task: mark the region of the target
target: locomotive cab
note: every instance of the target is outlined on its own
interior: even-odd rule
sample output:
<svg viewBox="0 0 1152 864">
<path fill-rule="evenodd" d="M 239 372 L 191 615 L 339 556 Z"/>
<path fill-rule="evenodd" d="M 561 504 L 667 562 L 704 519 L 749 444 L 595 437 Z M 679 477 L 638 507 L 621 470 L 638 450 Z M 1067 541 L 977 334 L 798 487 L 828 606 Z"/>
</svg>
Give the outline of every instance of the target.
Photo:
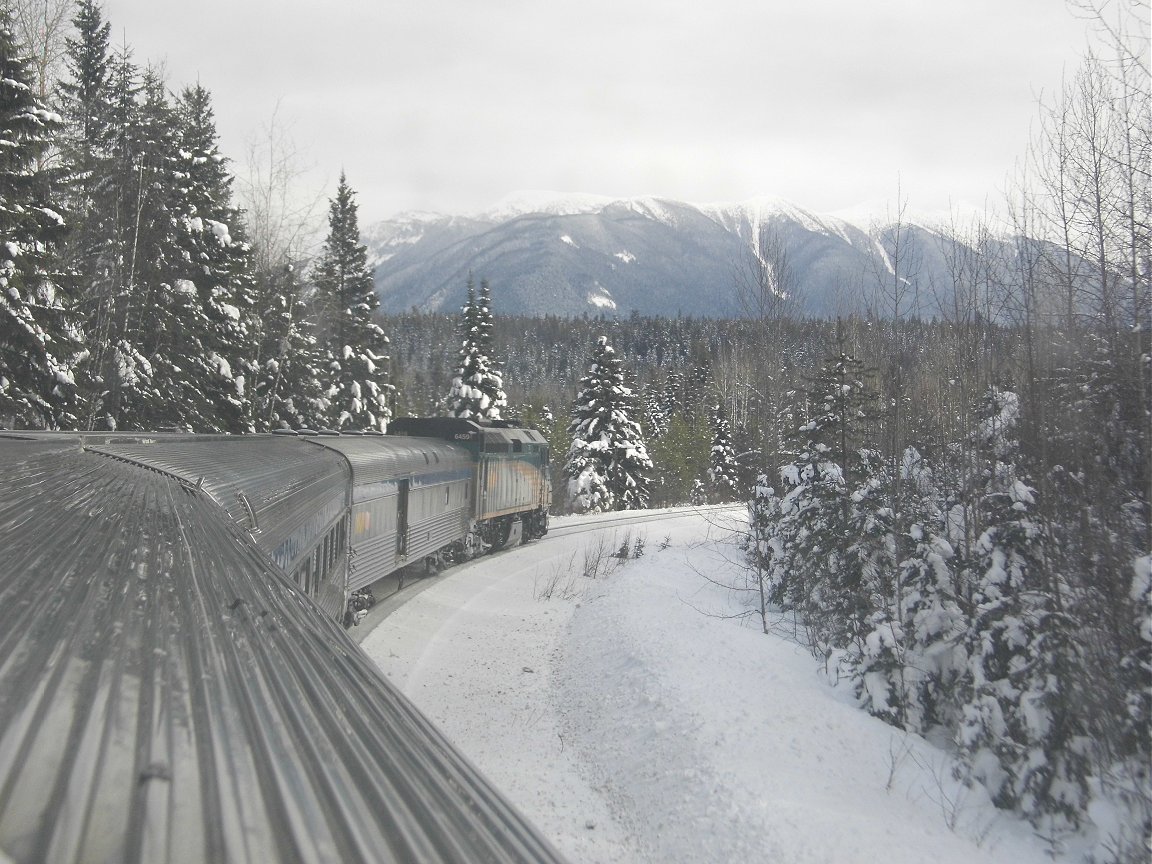
<svg viewBox="0 0 1152 864">
<path fill-rule="evenodd" d="M 466 449 L 472 459 L 474 468 L 473 511 L 476 535 L 483 546 L 498 548 L 545 536 L 548 529 L 548 506 L 551 499 L 549 448 L 546 440 L 538 430 L 506 420 L 481 421 L 459 418 L 399 418 L 389 425 L 388 434 L 439 438 Z"/>
</svg>

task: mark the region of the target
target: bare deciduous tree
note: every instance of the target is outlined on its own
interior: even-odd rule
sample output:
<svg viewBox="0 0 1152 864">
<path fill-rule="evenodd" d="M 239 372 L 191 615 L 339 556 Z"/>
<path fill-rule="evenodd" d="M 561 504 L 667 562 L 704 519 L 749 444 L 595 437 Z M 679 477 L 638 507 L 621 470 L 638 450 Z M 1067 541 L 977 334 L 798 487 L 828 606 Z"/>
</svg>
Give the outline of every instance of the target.
<svg viewBox="0 0 1152 864">
<path fill-rule="evenodd" d="M 279 272 L 286 266 L 295 266 L 313 255 L 322 240 L 324 194 L 322 188 L 311 194 L 303 188 L 308 171 L 300 151 L 280 118 L 278 105 L 260 135 L 249 140 L 245 168 L 237 178 L 237 196 L 239 205 L 244 212 L 257 272 L 267 274 Z"/>
<path fill-rule="evenodd" d="M 66 48 L 65 40 L 70 28 L 75 5 L 73 0 L 14 0 L 11 6 L 17 39 L 31 57 L 36 80 L 37 95 L 42 104 L 53 105 L 56 82 L 63 72 L 63 60 Z"/>
</svg>

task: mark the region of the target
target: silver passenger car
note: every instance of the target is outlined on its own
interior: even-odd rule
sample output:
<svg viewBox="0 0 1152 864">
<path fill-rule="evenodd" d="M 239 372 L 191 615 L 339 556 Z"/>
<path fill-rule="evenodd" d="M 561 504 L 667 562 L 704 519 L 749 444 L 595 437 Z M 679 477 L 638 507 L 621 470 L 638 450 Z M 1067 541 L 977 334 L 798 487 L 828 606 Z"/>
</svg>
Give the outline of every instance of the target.
<svg viewBox="0 0 1152 864">
<path fill-rule="evenodd" d="M 0 860 L 19 862 L 518 862 L 559 860 L 557 853 L 382 676 L 302 585 L 288 577 L 340 522 L 338 499 L 354 504 L 352 452 L 299 439 L 253 436 L 243 439 L 142 436 L 32 436 L 27 440 L 0 438 Z"/>
</svg>

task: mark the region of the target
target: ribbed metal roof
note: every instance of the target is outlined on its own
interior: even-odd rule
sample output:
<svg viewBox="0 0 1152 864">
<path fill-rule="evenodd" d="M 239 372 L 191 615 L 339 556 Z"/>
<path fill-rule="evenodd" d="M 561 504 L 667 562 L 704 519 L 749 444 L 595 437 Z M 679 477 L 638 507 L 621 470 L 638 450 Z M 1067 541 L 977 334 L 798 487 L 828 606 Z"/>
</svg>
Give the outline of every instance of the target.
<svg viewBox="0 0 1152 864">
<path fill-rule="evenodd" d="M 353 483 L 358 486 L 374 484 L 415 474 L 472 471 L 473 464 L 467 451 L 436 439 L 398 436 L 374 436 L 352 437 L 318 436 L 304 440 L 340 453 L 347 459 L 352 469 Z"/>
<path fill-rule="evenodd" d="M 0 439 L 0 839 L 0 859 L 18 862 L 401 862 L 556 861 L 557 854 L 397 691 L 388 684 L 337 624 L 328 620 L 277 571 L 211 500 L 169 475 L 74 446 L 50 447 Z"/>
<path fill-rule="evenodd" d="M 347 503 L 349 469 L 343 459 L 330 451 L 311 446 L 303 439 L 266 435 L 244 436 L 188 436 L 182 439 L 115 443 L 103 445 L 86 444 L 90 450 L 148 466 L 173 475 L 211 495 L 239 526 L 259 528 L 256 543 L 271 554 L 282 541 L 318 513 L 328 512 Z"/>
</svg>

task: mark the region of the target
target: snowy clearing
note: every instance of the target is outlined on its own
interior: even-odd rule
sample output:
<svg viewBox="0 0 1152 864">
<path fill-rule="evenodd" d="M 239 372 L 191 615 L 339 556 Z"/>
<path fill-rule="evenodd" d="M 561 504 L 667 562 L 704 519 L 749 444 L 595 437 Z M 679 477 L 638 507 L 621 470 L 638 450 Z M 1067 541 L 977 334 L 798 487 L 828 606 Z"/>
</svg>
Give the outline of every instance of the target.
<svg viewBox="0 0 1152 864">
<path fill-rule="evenodd" d="M 664 511 L 664 517 L 628 527 L 617 514 L 553 520 L 553 533 L 541 542 L 457 567 L 390 615 L 361 644 L 377 664 L 556 845 L 575 862 L 910 862 L 1051 861 L 1048 847 L 1025 823 L 994 810 L 984 794 L 955 783 L 947 755 L 918 737 L 906 735 L 855 708 L 848 688 L 827 680 L 811 656 L 782 633 L 764 636 L 758 618 L 739 617 L 742 599 L 724 586 L 741 580 L 734 534 L 740 510 Z M 622 562 L 606 557 L 627 539 L 631 550 L 644 537 L 643 557 Z M 596 579 L 581 574 L 598 566 Z"/>
</svg>

